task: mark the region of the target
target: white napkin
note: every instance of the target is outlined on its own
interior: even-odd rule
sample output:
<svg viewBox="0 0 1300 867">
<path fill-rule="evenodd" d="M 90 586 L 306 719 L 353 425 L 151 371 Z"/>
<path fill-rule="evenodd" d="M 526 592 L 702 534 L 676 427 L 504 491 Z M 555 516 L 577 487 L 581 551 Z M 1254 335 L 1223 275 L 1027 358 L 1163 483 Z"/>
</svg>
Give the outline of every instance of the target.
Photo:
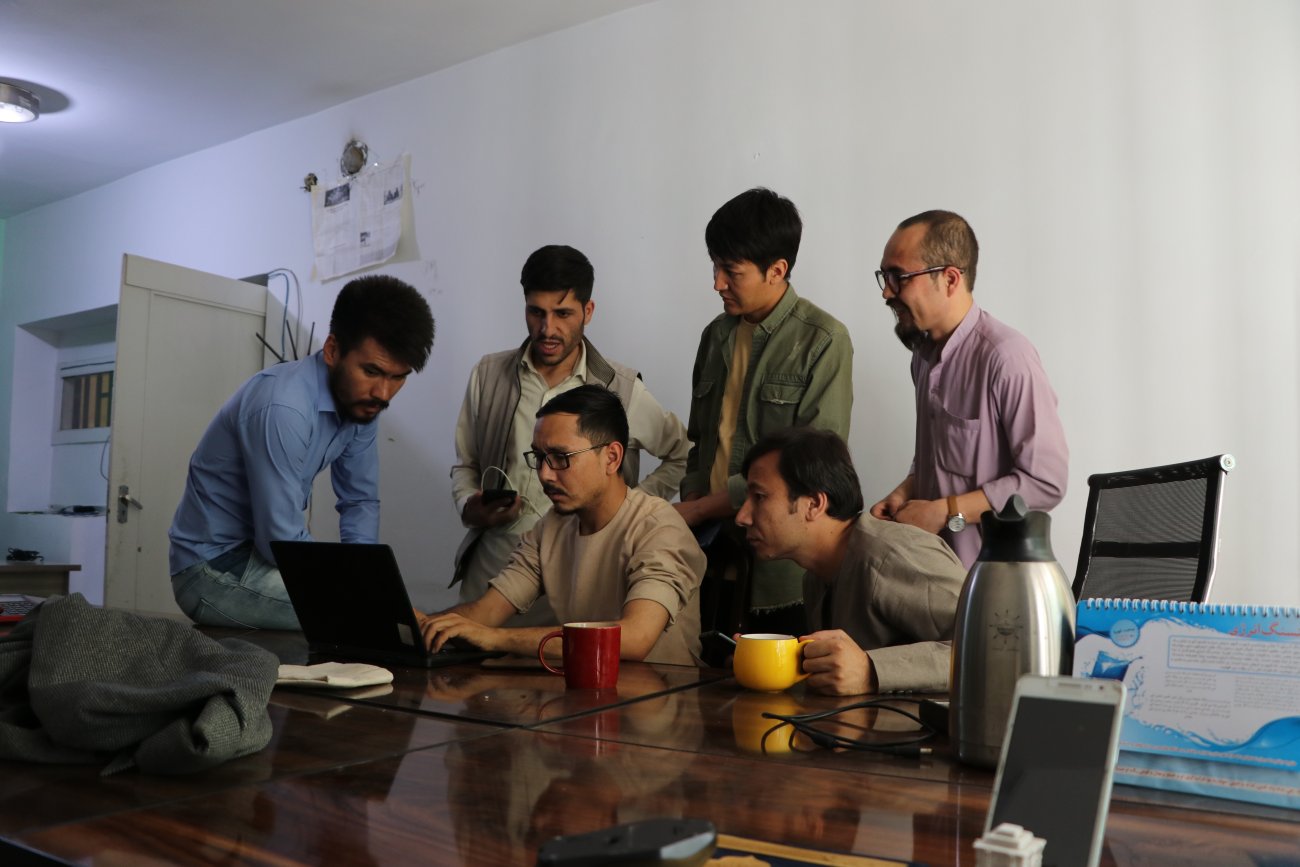
<svg viewBox="0 0 1300 867">
<path fill-rule="evenodd" d="M 392 672 L 382 667 L 361 663 L 326 662 L 307 666 L 281 664 L 279 668 L 276 684 L 325 689 L 345 689 L 391 683 L 393 679 Z"/>
</svg>

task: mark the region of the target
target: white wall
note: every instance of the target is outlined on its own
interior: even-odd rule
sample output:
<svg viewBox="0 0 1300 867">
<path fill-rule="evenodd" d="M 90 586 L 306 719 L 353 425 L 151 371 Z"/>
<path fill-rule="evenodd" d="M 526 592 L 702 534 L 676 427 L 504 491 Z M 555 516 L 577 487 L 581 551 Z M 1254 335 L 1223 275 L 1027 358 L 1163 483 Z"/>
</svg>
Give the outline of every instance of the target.
<svg viewBox="0 0 1300 867">
<path fill-rule="evenodd" d="M 512 346 L 523 336 L 518 268 L 541 243 L 571 243 L 590 255 L 597 270 L 597 313 L 589 334 L 616 358 L 640 367 L 656 396 L 684 417 L 698 331 L 719 310 L 701 234 L 714 208 L 748 186 L 769 185 L 798 203 L 807 224 L 794 284 L 848 325 L 856 341 L 853 448 L 870 502 L 902 477 L 910 456 L 913 414 L 906 362 L 870 273 L 894 224 L 932 206 L 954 209 L 971 219 L 984 249 L 976 298 L 989 310 L 1035 340 L 1058 393 L 1072 452 L 1071 493 L 1054 514 L 1057 557 L 1073 572 L 1089 474 L 1232 451 L 1240 462 L 1227 487 L 1217 601 L 1299 603 L 1293 504 L 1297 487 L 1297 355 L 1300 212 L 1300 7 L 1286 0 L 1105 0 L 1086 3 L 664 0 L 522 45 L 154 169 L 7 221 L 0 317 L 0 360 L 13 352 L 13 324 L 115 302 L 123 251 L 234 276 L 290 266 L 304 279 L 307 313 L 322 329 L 339 282 L 311 284 L 308 196 L 296 188 L 309 170 L 329 178 L 345 141 L 358 135 L 380 160 L 411 153 L 417 259 L 383 268 L 426 291 L 440 326 L 429 369 L 411 381 L 382 422 L 383 536 L 396 546 L 420 605 L 440 604 L 459 530 L 447 496 L 453 427 L 469 368 L 482 353 Z M 0 432 L 8 430 L 9 383 L 0 376 Z"/>
<path fill-rule="evenodd" d="M 23 456 L 18 460 L 4 462 L 8 470 L 6 509 L 13 511 L 44 511 L 51 505 L 52 452 L 51 437 L 56 391 L 54 384 L 58 361 L 58 349 L 25 329 L 10 327 L 8 320 L 1 320 L 13 340 L 12 363 L 5 368 L 12 375 L 1 379 L 12 380 L 13 392 L 21 398 L 9 416 L 9 436 L 7 440 L 13 454 Z M 6 546 L 41 550 L 18 539 L 0 539 Z"/>
</svg>

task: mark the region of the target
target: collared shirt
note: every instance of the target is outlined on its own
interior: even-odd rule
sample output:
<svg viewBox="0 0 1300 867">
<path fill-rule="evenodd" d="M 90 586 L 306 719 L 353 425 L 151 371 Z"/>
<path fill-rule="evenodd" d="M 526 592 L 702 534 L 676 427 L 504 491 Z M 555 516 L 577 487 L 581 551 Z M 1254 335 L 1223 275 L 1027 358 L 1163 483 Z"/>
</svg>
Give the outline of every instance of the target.
<svg viewBox="0 0 1300 867">
<path fill-rule="evenodd" d="M 170 531 L 170 569 L 173 575 L 198 562 L 208 561 L 250 540 L 263 557 L 274 563 L 269 540 L 309 540 L 303 514 L 309 502 L 313 479 L 329 465 L 340 518 L 340 538 L 345 542 L 377 542 L 379 525 L 377 424 L 361 424 L 339 417 L 328 383 L 328 370 L 320 351 L 309 358 L 270 367 L 249 379 L 221 408 L 202 437 L 190 462 L 186 485 Z"/>
<path fill-rule="evenodd" d="M 1057 399 L 1036 351 L 1029 340 L 973 304 L 955 331 L 941 346 L 925 340 L 913 353 L 912 368 L 917 414 L 913 475 L 913 497 L 932 500 L 982 489 L 994 511 L 1000 511 L 1012 494 L 1020 494 L 1030 508 L 1049 510 L 1064 498 L 1068 480 L 1068 448 L 1057 410 Z M 968 569 L 978 556 L 982 538 L 978 523 L 972 521 L 962 533 L 941 532 Z"/>
<path fill-rule="evenodd" d="M 518 364 L 520 393 L 518 405 L 511 420 L 511 446 L 507 451 L 504 469 L 509 478 L 509 484 L 495 471 L 489 471 L 481 456 L 476 454 L 474 428 L 484 387 L 481 381 L 482 361 L 471 372 L 456 430 L 457 464 L 452 467 L 452 497 L 458 514 L 463 514 L 466 501 L 480 488 L 513 487 L 538 505 L 538 513 L 525 520 L 530 510 L 524 509 L 519 520 L 510 526 L 511 546 L 551 505 L 543 493 L 535 471 L 527 467 L 522 453 L 530 448 L 537 412 L 548 400 L 590 381 L 585 343 L 571 375 L 555 386 L 548 386 L 531 361 L 530 352 L 525 349 Z M 631 397 L 626 408 L 629 424 L 629 449 L 642 449 L 660 458 L 661 464 L 636 487 L 654 496 L 669 500 L 675 495 L 689 445 L 682 425 L 675 415 L 665 409 L 639 379 L 633 383 Z"/>
<path fill-rule="evenodd" d="M 558 395 L 585 384 L 588 379 L 586 346 L 580 343 L 578 359 L 570 375 L 553 387 L 549 386 L 531 359 L 531 351 L 524 351 L 519 363 L 519 377 L 520 395 L 517 409 L 511 421 L 511 441 L 515 446 L 507 451 L 504 469 L 509 479 L 509 483 L 496 474 L 489 472 L 483 483 L 484 488 L 513 487 L 542 513 L 551 505 L 543 492 L 536 472 L 528 467 L 523 457 L 524 451 L 530 450 L 537 412 L 543 405 Z M 525 508 L 513 527 L 509 528 L 511 534 L 519 536 L 536 522 L 538 515 Z M 463 515 L 464 501 L 457 497 L 458 507 Z M 512 549 L 516 539 L 508 542 Z M 472 488 L 464 499 L 473 493 Z"/>
<path fill-rule="evenodd" d="M 739 471 L 748 448 L 764 435 L 790 426 L 811 425 L 848 437 L 852 404 L 852 341 L 843 324 L 810 302 L 796 295 L 792 283 L 769 315 L 753 329 L 752 348 L 733 440 L 727 489 L 734 509 L 738 510 L 746 497 L 745 480 Z M 718 444 L 718 425 L 740 317 L 721 314 L 703 330 L 693 373 L 693 392 L 688 431 L 692 444 L 681 486 L 682 496 L 710 493 L 709 478 Z"/>
<path fill-rule="evenodd" d="M 810 425 L 848 437 L 853 399 L 852 378 L 852 341 L 843 324 L 810 302 L 798 296 L 791 284 L 768 316 L 752 330 L 752 347 L 742 387 L 725 484 L 733 510 L 739 510 L 746 496 L 746 481 L 740 470 L 746 452 L 762 436 L 791 426 Z M 693 370 L 691 407 L 687 430 L 692 443 L 681 485 L 682 496 L 711 493 L 711 474 L 719 447 L 719 423 L 741 318 L 723 313 L 703 330 Z M 751 581 L 751 609 L 772 609 L 800 603 L 802 570 L 789 561 L 757 560 Z M 738 542 L 744 533 L 735 533 Z M 735 532 L 733 524 L 725 532 Z"/>
</svg>

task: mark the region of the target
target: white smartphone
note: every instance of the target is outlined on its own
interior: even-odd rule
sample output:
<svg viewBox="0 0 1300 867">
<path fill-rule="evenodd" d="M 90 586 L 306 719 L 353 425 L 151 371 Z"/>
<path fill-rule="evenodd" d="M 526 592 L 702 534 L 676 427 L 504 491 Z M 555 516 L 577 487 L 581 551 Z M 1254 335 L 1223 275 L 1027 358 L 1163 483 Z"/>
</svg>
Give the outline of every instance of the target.
<svg viewBox="0 0 1300 867">
<path fill-rule="evenodd" d="M 1117 752 L 1125 692 L 1120 682 L 1100 679 L 1027 675 L 1018 680 L 984 832 L 1006 822 L 1017 824 L 1046 841 L 1042 862 L 1045 867 L 1092 867 L 1099 862 Z"/>
</svg>

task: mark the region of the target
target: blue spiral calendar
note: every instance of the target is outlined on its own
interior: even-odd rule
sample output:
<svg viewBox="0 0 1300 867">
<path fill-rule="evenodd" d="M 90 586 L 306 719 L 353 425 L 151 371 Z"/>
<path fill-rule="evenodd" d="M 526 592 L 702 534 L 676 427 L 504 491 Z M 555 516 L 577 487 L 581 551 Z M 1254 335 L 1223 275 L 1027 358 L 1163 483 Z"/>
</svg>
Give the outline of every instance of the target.
<svg viewBox="0 0 1300 867">
<path fill-rule="evenodd" d="M 1078 603 L 1074 676 L 1112 679 L 1124 684 L 1127 695 L 1115 781 L 1300 808 L 1300 609 L 1264 606 L 1198 604 L 1149 600 L 1091 599 Z"/>
</svg>

